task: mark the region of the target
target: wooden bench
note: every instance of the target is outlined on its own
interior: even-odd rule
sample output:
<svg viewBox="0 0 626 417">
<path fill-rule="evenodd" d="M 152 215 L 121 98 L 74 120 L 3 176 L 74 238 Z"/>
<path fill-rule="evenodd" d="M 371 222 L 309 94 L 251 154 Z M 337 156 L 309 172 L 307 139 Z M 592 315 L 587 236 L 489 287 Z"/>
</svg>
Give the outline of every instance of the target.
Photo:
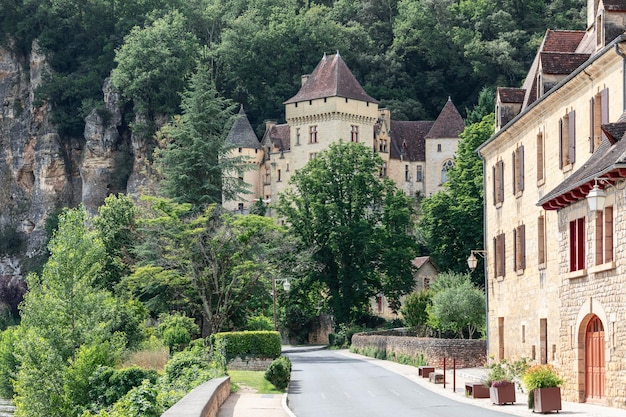
<svg viewBox="0 0 626 417">
<path fill-rule="evenodd" d="M 484 385 L 485 384 L 480 383 L 470 382 L 466 382 L 465 385 L 466 396 L 473 398 L 490 398 L 489 388 Z"/>
<path fill-rule="evenodd" d="M 421 366 L 419 367 L 418 368 L 418 375 L 424 378 L 429 378 L 429 375 L 435 370 L 434 367 L 425 366 Z"/>
<path fill-rule="evenodd" d="M 443 373 L 439 372 L 431 372 L 429 375 L 429 381 L 432 383 L 439 384 L 443 384 L 444 380 L 444 376 Z"/>
</svg>

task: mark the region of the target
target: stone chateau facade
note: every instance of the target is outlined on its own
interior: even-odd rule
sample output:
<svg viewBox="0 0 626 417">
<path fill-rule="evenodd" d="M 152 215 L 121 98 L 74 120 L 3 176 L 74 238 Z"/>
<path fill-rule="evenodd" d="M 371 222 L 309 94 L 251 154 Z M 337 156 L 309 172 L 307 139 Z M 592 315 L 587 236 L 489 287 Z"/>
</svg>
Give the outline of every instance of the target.
<svg viewBox="0 0 626 417">
<path fill-rule="evenodd" d="M 464 121 L 450 98 L 435 121 L 393 121 L 389 109 L 379 108 L 379 102 L 366 93 L 338 53 L 330 56 L 325 55 L 311 74 L 302 77 L 302 85 L 297 94 L 285 102 L 285 124 L 267 123 L 265 134 L 259 142 L 242 108 L 226 140 L 235 146 L 233 153 L 247 157 L 247 162 L 254 165 L 254 169 L 243 173 L 243 179 L 249 186 L 250 193 L 235 200 L 222 202 L 224 207 L 234 212 L 247 213 L 252 205 L 261 198 L 270 209 L 288 183 L 292 173 L 306 165 L 309 160 L 339 140 L 361 143 L 377 152 L 383 160 L 379 175 L 390 178 L 409 196 L 429 196 L 439 191 L 446 180 L 446 172 L 452 166 L 454 155 L 458 147 L 459 135 L 464 129 Z"/>
<path fill-rule="evenodd" d="M 622 0 L 589 0 L 587 7 L 587 29 L 583 31 L 547 31 L 522 88 L 498 88 L 496 103 L 496 133 L 478 149 L 485 165 L 485 238 L 488 305 L 489 354 L 498 359 L 527 357 L 539 363 L 552 363 L 564 379 L 563 396 L 568 401 L 599 403 L 614 407 L 626 408 L 626 221 L 626 36 L 626 2 Z M 597 194 L 606 198 L 601 206 L 591 206 Z"/>
</svg>

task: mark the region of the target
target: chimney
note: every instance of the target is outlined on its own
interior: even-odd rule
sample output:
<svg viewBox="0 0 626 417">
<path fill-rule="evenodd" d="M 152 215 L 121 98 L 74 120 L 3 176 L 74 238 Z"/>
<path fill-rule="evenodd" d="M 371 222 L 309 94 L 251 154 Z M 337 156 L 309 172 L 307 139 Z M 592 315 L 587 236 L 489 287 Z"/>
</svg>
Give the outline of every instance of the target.
<svg viewBox="0 0 626 417">
<path fill-rule="evenodd" d="M 305 86 L 304 85 L 308 80 L 310 76 L 310 74 L 305 74 L 307 75 L 302 75 L 301 78 L 301 86 Z"/>
</svg>

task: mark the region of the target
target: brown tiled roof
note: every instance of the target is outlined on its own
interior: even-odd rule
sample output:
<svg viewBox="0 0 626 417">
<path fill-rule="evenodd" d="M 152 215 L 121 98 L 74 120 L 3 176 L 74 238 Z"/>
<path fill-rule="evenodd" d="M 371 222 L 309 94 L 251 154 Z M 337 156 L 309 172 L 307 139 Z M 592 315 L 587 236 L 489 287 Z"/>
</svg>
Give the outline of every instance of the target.
<svg viewBox="0 0 626 417">
<path fill-rule="evenodd" d="M 557 52 L 541 52 L 541 66 L 544 74 L 569 74 L 589 59 L 590 55 L 586 54 L 567 53 Z"/>
<path fill-rule="evenodd" d="M 605 0 L 603 1 L 605 10 L 612 11 L 626 11 L 626 0 Z"/>
<path fill-rule="evenodd" d="M 261 145 L 243 109 L 242 105 L 240 110 L 231 128 L 227 137 L 226 142 L 232 144 L 236 147 L 251 148 L 261 149 Z"/>
<path fill-rule="evenodd" d="M 457 109 L 449 98 L 432 127 L 426 136 L 428 138 L 456 138 L 465 128 L 464 122 L 460 114 Z"/>
<path fill-rule="evenodd" d="M 538 204 L 547 210 L 559 209 L 585 198 L 595 183 L 594 178 L 614 178 L 615 180 L 604 181 L 597 183 L 603 188 L 619 179 L 626 178 L 626 137 L 604 138 L 601 144 L 582 167 L 576 171 L 568 178 L 539 200 Z M 602 129 L 609 135 L 613 133 L 619 134 L 619 131 L 626 132 L 626 123 L 614 123 L 609 125 L 603 125 Z"/>
<path fill-rule="evenodd" d="M 328 56 L 325 55 L 296 95 L 285 102 L 284 104 L 299 102 L 328 97 L 340 97 L 359 100 L 367 102 L 378 103 L 378 101 L 367 94 L 347 66 L 339 54 Z"/>
<path fill-rule="evenodd" d="M 416 257 L 413 261 L 412 259 L 412 264 L 418 269 L 420 269 L 425 263 L 430 262 L 437 271 L 437 268 L 431 260 L 429 256 L 423 256 L 421 257 Z"/>
<path fill-rule="evenodd" d="M 409 161 L 425 161 L 425 139 L 426 135 L 431 129 L 435 122 L 429 121 L 397 121 L 391 120 L 390 125 L 390 135 L 391 139 L 390 156 L 393 160 L 402 158 Z"/>
<path fill-rule="evenodd" d="M 271 141 L 274 147 L 275 147 L 282 151 L 290 150 L 290 128 L 288 124 L 280 124 L 278 125 L 274 125 L 270 128 L 269 135 Z"/>
<path fill-rule="evenodd" d="M 543 45 L 542 52 L 574 52 L 577 48 L 584 36 L 585 31 L 576 31 L 554 30 L 549 29 L 546 33 Z"/>
<path fill-rule="evenodd" d="M 525 95 L 525 89 L 518 88 L 514 88 L 498 87 L 497 89 L 497 93 L 500 99 L 500 102 L 505 103 L 523 103 Z"/>
</svg>

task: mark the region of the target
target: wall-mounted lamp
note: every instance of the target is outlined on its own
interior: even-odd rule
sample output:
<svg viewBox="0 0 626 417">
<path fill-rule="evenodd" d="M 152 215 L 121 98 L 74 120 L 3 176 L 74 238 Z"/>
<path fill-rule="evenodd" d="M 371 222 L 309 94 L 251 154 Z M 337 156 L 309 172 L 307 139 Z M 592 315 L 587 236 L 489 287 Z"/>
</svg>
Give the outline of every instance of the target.
<svg viewBox="0 0 626 417">
<path fill-rule="evenodd" d="M 486 255 L 487 251 L 485 250 L 471 250 L 471 254 L 470 255 L 467 259 L 467 263 L 470 270 L 474 271 L 477 265 L 478 260 L 475 255 L 477 254 L 482 258 L 484 259 Z"/>
<path fill-rule="evenodd" d="M 587 200 L 590 211 L 600 211 L 604 210 L 604 206 L 606 197 L 605 191 L 599 187 L 598 182 L 601 178 L 597 178 L 593 180 L 595 181 L 593 188 L 589 192 L 587 196 Z"/>
<path fill-rule="evenodd" d="M 273 313 L 274 331 L 278 331 L 277 320 L 277 316 L 276 295 L 276 286 L 281 283 L 283 284 L 283 288 L 287 293 L 290 289 L 291 285 L 288 279 L 279 279 L 272 277 L 273 291 L 272 290 L 273 304 Z"/>
</svg>

